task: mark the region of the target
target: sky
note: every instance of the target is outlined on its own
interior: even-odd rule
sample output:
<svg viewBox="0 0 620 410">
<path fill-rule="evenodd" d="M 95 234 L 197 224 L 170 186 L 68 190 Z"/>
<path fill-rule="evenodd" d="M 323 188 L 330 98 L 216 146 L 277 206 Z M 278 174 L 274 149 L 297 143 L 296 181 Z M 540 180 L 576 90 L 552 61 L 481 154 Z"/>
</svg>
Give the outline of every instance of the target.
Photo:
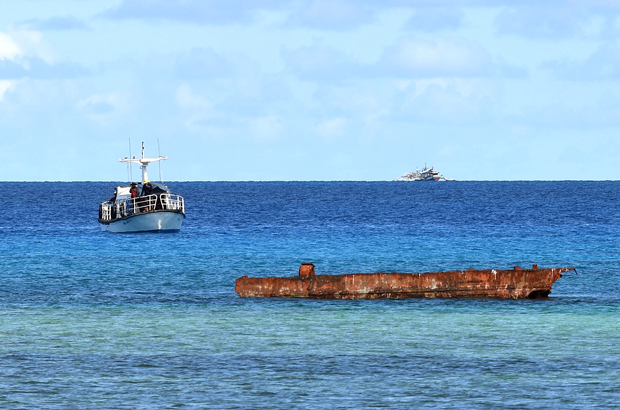
<svg viewBox="0 0 620 410">
<path fill-rule="evenodd" d="M 620 180 L 620 1 L 510 0 L 3 0 L 0 16 L 0 181 L 127 181 L 127 166 L 117 161 L 129 155 L 139 155 L 140 142 L 146 143 L 146 156 L 168 156 L 160 168 L 165 181 L 391 180 L 426 164 L 456 180 Z M 157 181 L 159 170 L 156 163 L 149 168 L 151 179 Z"/>
</svg>

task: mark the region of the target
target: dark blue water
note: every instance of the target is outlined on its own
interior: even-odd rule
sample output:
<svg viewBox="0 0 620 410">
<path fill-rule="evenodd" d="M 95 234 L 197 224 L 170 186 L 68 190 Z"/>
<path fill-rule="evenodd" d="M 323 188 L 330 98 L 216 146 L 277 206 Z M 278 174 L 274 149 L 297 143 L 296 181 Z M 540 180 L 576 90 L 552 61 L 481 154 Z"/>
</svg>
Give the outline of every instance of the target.
<svg viewBox="0 0 620 410">
<path fill-rule="evenodd" d="M 187 219 L 180 234 L 112 234 L 99 231 L 96 206 L 110 196 L 115 183 L 0 183 L 0 408 L 264 408 L 515 408 L 620 408 L 620 182 L 499 182 L 399 183 L 382 182 L 200 183 L 169 183 L 170 188 L 186 198 Z M 317 274 L 386 271 L 417 272 L 469 268 L 508 268 L 536 263 L 542 267 L 576 266 L 579 275 L 567 274 L 555 284 L 549 301 L 439 300 L 324 301 L 273 299 L 240 299 L 234 292 L 234 280 L 241 276 L 291 276 L 306 261 L 315 263 Z"/>
</svg>

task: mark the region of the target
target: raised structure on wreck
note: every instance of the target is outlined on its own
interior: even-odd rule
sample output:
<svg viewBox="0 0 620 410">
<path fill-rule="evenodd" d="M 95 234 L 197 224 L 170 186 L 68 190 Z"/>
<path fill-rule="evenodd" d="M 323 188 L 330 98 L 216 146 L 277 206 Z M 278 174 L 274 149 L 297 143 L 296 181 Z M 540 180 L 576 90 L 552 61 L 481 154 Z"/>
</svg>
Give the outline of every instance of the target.
<svg viewBox="0 0 620 410">
<path fill-rule="evenodd" d="M 286 277 L 251 278 L 244 276 L 236 280 L 235 291 L 242 297 L 287 297 L 333 299 L 426 298 L 479 298 L 530 299 L 545 298 L 550 294 L 553 283 L 562 277 L 562 273 L 576 269 L 571 267 L 539 269 L 537 265 L 533 265 L 531 269 L 523 269 L 517 266 L 509 270 L 475 270 L 471 268 L 466 270 L 420 273 L 358 273 L 339 275 L 316 275 L 313 263 L 303 263 L 300 268 L 298 277 Z"/>
</svg>

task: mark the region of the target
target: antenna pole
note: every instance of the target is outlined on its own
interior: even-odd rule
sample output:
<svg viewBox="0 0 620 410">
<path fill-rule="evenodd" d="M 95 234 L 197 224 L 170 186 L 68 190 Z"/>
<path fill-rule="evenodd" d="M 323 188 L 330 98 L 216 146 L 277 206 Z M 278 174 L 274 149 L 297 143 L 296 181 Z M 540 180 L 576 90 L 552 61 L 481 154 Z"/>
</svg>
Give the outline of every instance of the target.
<svg viewBox="0 0 620 410">
<path fill-rule="evenodd" d="M 164 183 L 162 179 L 161 168 L 161 161 L 158 161 L 159 171 L 159 175 L 160 181 L 162 184 Z M 160 145 L 159 138 L 157 139 L 158 145 L 158 154 L 159 158 L 161 158 Z"/>
<path fill-rule="evenodd" d="M 132 164 L 133 163 L 129 162 L 130 172 L 130 182 L 133 182 L 132 168 Z M 131 140 L 129 137 L 129 159 L 132 159 L 131 150 Z"/>
<path fill-rule="evenodd" d="M 147 172 L 147 167 L 149 162 L 140 161 L 142 173 L 142 183 L 147 184 L 145 183 L 149 182 Z M 144 142 L 142 142 L 142 160 L 146 159 L 145 158 L 144 153 Z"/>
</svg>

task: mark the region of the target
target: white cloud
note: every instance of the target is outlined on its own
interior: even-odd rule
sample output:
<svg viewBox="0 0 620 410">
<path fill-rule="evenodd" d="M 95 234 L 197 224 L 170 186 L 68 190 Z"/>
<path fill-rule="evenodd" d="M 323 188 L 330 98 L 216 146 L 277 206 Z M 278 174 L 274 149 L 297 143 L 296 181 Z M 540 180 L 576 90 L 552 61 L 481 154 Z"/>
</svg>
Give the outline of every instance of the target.
<svg viewBox="0 0 620 410">
<path fill-rule="evenodd" d="M 110 92 L 108 93 L 102 93 L 94 94 L 80 101 L 77 105 L 80 112 L 89 119 L 97 122 L 102 125 L 108 124 L 113 118 L 118 116 L 121 112 L 127 110 L 129 106 L 129 96 L 120 92 Z"/>
<path fill-rule="evenodd" d="M 176 77 L 184 79 L 197 78 L 218 78 L 230 76 L 233 72 L 233 64 L 227 59 L 218 53 L 211 49 L 195 48 L 188 52 L 182 53 L 176 56 L 175 67 L 174 69 Z"/>
<path fill-rule="evenodd" d="M 505 77 L 524 77 L 527 73 L 522 69 L 509 66 L 501 62 L 496 62 L 485 48 L 475 42 L 460 38 L 437 38 L 433 40 L 424 40 L 407 36 L 399 39 L 392 45 L 385 48 L 377 62 L 369 64 L 355 60 L 344 53 L 327 45 L 321 40 L 315 40 L 311 46 L 303 46 L 293 50 L 282 50 L 282 56 L 290 70 L 302 79 L 329 83 L 372 78 L 398 78 L 402 79 L 446 77 L 451 78 L 490 77 L 497 75 Z"/>
<path fill-rule="evenodd" d="M 326 45 L 323 40 L 314 38 L 312 44 L 308 46 L 303 46 L 293 50 L 283 49 L 281 53 L 283 58 L 290 69 L 294 71 L 301 79 L 327 81 L 338 81 L 344 78 L 358 75 L 363 66 L 340 51 Z"/>
<path fill-rule="evenodd" d="M 397 76 L 414 77 L 439 77 L 443 76 L 454 77 L 487 76 L 493 73 L 494 65 L 491 56 L 483 47 L 476 43 L 462 39 L 448 39 L 440 38 L 429 41 L 410 38 L 402 38 L 393 46 L 386 49 L 379 64 L 381 71 L 390 72 Z"/>
<path fill-rule="evenodd" d="M 14 60 L 23 54 L 19 45 L 11 36 L 4 33 L 0 33 L 0 66 L 7 63 L 12 64 Z M 0 102 L 4 101 L 4 97 L 7 91 L 14 89 L 18 81 L 2 79 L 2 75 L 0 73 Z"/>
<path fill-rule="evenodd" d="M 395 101 L 394 115 L 393 119 L 398 118 L 402 121 L 428 122 L 432 123 L 437 122 L 443 124 L 473 124 L 483 121 L 495 121 L 498 117 L 502 116 L 499 92 L 494 88 L 492 80 L 484 79 L 457 79 L 433 78 L 412 81 L 407 88 L 400 90 L 400 101 Z"/>
<path fill-rule="evenodd" d="M 457 79 L 435 78 L 431 78 L 427 79 L 420 79 L 413 82 L 415 91 L 414 98 L 423 95 L 430 86 L 437 86 L 445 90 L 452 88 L 461 95 L 466 98 L 471 97 L 479 97 L 483 96 L 492 97 L 496 92 L 495 87 L 491 86 L 491 82 L 480 79 Z"/>
<path fill-rule="evenodd" d="M 7 91 L 15 87 L 16 81 L 2 80 L 0 80 L 0 102 L 4 101 L 4 96 Z"/>
<path fill-rule="evenodd" d="M 612 16 L 618 13 L 620 7 L 617 0 L 591 0 L 587 2 L 576 0 L 554 0 L 543 2 L 534 2 L 530 0 L 515 0 L 511 2 L 504 0 L 297 0 L 229 0 L 225 1 L 211 0 L 121 0 L 118 5 L 98 14 L 103 17 L 118 20 L 168 21 L 204 25 L 241 24 L 258 21 L 265 12 L 282 15 L 287 27 L 307 27 L 320 30 L 352 30 L 380 19 L 383 11 L 390 10 L 409 11 L 413 10 L 417 12 L 410 22 L 410 29 L 432 32 L 461 27 L 462 15 L 456 10 L 466 8 L 472 9 L 505 10 L 497 21 L 498 32 L 518 34 L 528 37 L 556 36 L 583 30 L 582 24 L 589 25 L 588 18 L 595 16 Z M 68 15 L 35 22 L 43 29 L 65 29 L 84 28 L 84 23 Z"/>
<path fill-rule="evenodd" d="M 406 26 L 409 29 L 417 31 L 434 32 L 445 30 L 456 30 L 461 26 L 464 15 L 463 11 L 454 7 L 448 8 L 432 8 L 422 8 L 418 9 L 408 22 Z"/>
<path fill-rule="evenodd" d="M 8 35 L 18 46 L 20 51 L 19 55 L 15 57 L 36 57 L 41 59 L 48 64 L 54 63 L 54 59 L 53 54 L 50 50 L 49 45 L 44 40 L 42 33 L 30 30 L 11 30 Z"/>
<path fill-rule="evenodd" d="M 190 86 L 186 84 L 181 84 L 177 89 L 175 93 L 176 101 L 179 107 L 186 109 L 190 109 L 209 110 L 213 108 L 213 104 L 203 97 L 198 95 L 194 94 Z"/>
<path fill-rule="evenodd" d="M 52 53 L 39 32 L 22 30 L 5 33 L 0 33 L 0 79 L 13 80 L 25 78 L 44 79 L 65 79 L 81 77 L 90 74 L 89 70 L 80 64 L 55 60 Z"/>
<path fill-rule="evenodd" d="M 84 76 L 90 74 L 89 70 L 79 64 L 71 63 L 65 63 L 49 64 L 37 57 L 20 58 L 15 61 L 0 61 L 0 78 L 9 79 L 20 79 L 24 78 L 43 79 L 70 79 Z"/>
<path fill-rule="evenodd" d="M 203 0 L 124 0 L 117 7 L 104 11 L 101 16 L 113 19 L 171 20 L 197 24 L 226 24 L 238 22 L 247 22 L 255 16 L 257 11 L 276 8 L 288 3 L 284 0 L 229 0 L 225 1 Z"/>
<path fill-rule="evenodd" d="M 32 19 L 24 21 L 18 24 L 19 30 L 38 31 L 53 31 L 76 30 L 82 30 L 89 29 L 85 22 L 71 15 L 67 15 L 65 16 L 56 16 L 46 19 Z"/>
<path fill-rule="evenodd" d="M 182 84 L 175 90 L 175 101 L 180 110 L 182 122 L 188 131 L 195 134 L 199 134 L 222 137 L 225 133 L 216 125 L 215 117 L 214 104 L 205 97 L 194 92 L 188 84 Z"/>
<path fill-rule="evenodd" d="M 549 69 L 558 77 L 565 80 L 584 81 L 618 80 L 620 77 L 620 42 L 609 42 L 601 45 L 590 55 L 585 60 L 579 61 L 566 59 L 549 61 L 542 64 L 542 68 Z"/>
<path fill-rule="evenodd" d="M 22 51 L 17 42 L 10 36 L 4 33 L 0 33 L 0 60 L 13 60 L 18 56 L 22 55 Z"/>
<path fill-rule="evenodd" d="M 269 142 L 277 140 L 284 128 L 282 118 L 276 115 L 269 115 L 263 117 L 253 118 L 248 121 L 249 126 L 247 131 L 259 141 L 269 141 Z"/>
<path fill-rule="evenodd" d="M 370 23 L 375 19 L 376 11 L 373 7 L 368 6 L 355 1 L 345 0 L 313 0 L 308 2 L 302 7 L 292 13 L 287 24 L 294 26 L 304 26 L 317 29 L 338 30 L 343 30 L 357 27 L 363 24 Z"/>
<path fill-rule="evenodd" d="M 326 141 L 329 142 L 338 137 L 345 135 L 349 122 L 346 118 L 333 118 L 319 123 L 316 127 L 317 134 L 325 138 Z"/>
<path fill-rule="evenodd" d="M 610 10 L 576 4 L 568 4 L 564 3 L 546 4 L 542 3 L 533 5 L 527 4 L 522 4 L 512 8 L 504 8 L 495 19 L 495 26 L 499 34 L 509 34 L 532 38 L 551 38 L 564 39 L 579 36 L 596 36 L 602 33 Z"/>
</svg>

